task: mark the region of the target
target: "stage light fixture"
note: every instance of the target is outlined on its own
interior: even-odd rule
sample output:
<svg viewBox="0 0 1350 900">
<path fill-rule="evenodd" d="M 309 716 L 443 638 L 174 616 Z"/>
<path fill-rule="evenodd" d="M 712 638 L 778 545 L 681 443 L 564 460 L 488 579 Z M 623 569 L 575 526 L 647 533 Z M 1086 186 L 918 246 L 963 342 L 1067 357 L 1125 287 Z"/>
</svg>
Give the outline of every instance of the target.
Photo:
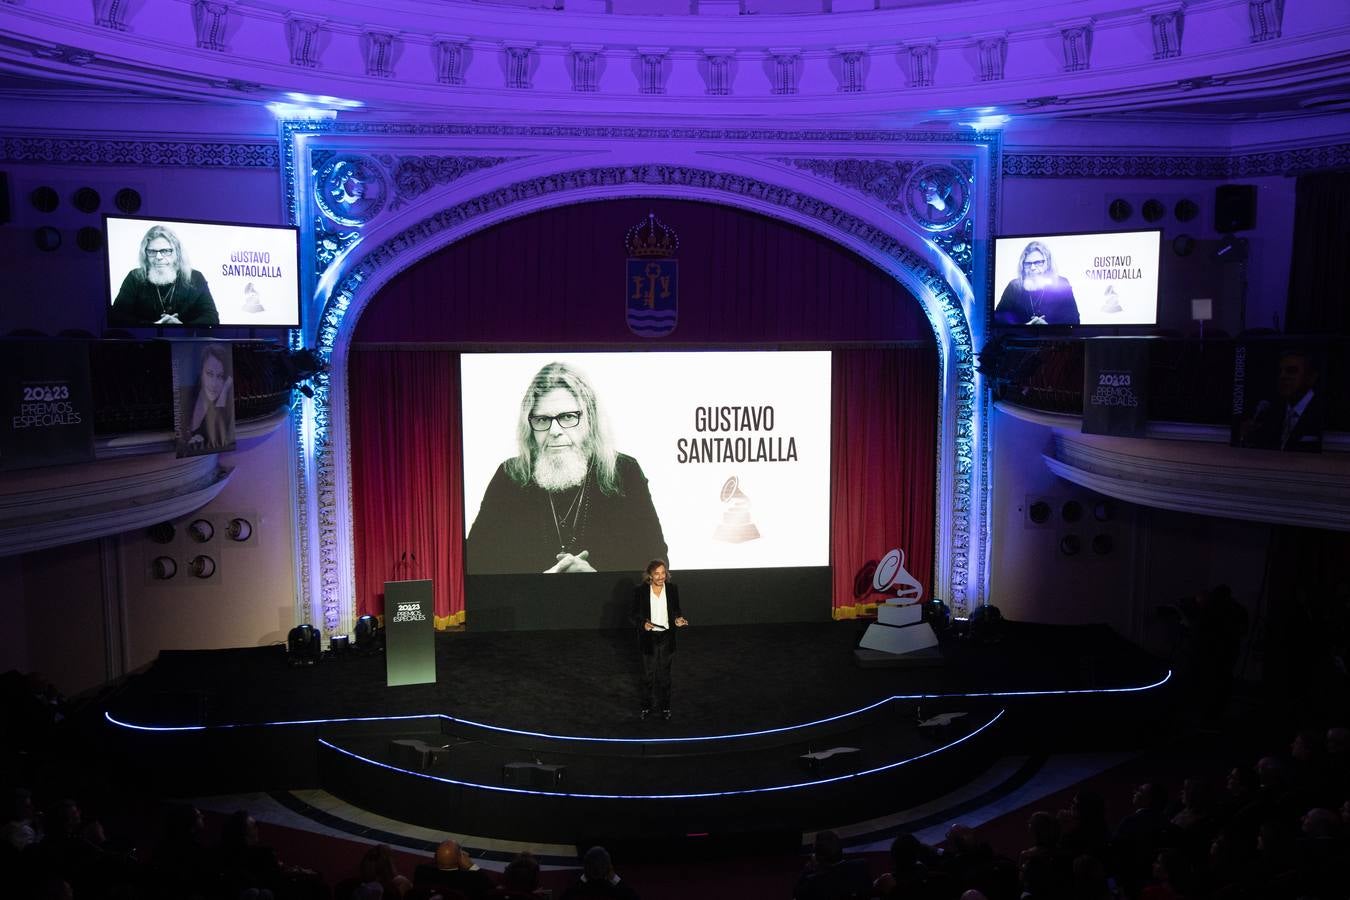
<svg viewBox="0 0 1350 900">
<path fill-rule="evenodd" d="M 355 645 L 357 650 L 363 652 L 377 652 L 382 649 L 384 636 L 379 626 L 378 620 L 375 616 L 367 614 L 359 617 L 354 626 Z"/>
<path fill-rule="evenodd" d="M 211 578 L 216 572 L 216 562 L 212 557 L 204 555 L 198 555 L 191 560 L 189 565 L 191 573 L 194 577 L 205 580 Z"/>
<path fill-rule="evenodd" d="M 151 562 L 151 573 L 153 578 L 157 580 L 168 580 L 173 578 L 177 573 L 178 566 L 175 560 L 167 556 L 158 556 Z"/>
<path fill-rule="evenodd" d="M 938 635 L 942 635 L 950 629 L 952 617 L 951 610 L 943 600 L 935 598 L 924 605 L 923 612 L 923 618 Z"/>
<path fill-rule="evenodd" d="M 287 663 L 292 666 L 313 666 L 320 660 L 320 632 L 307 622 L 293 628 L 289 631 L 287 641 Z"/>
<path fill-rule="evenodd" d="M 188 532 L 193 541 L 200 543 L 205 543 L 209 541 L 214 537 L 215 529 L 211 522 L 205 519 L 195 519 L 188 525 Z"/>
<path fill-rule="evenodd" d="M 971 639 L 981 643 L 993 643 L 1001 640 L 1004 627 L 1004 620 L 1000 610 L 995 606 L 988 604 L 978 607 L 972 611 L 967 624 L 968 633 Z"/>
<path fill-rule="evenodd" d="M 344 655 L 350 648 L 350 640 L 348 635 L 335 635 L 330 638 L 329 651 L 335 655 Z"/>
<path fill-rule="evenodd" d="M 226 533 L 229 539 L 236 542 L 247 542 L 252 535 L 253 527 L 249 521 L 241 517 L 231 518 L 226 528 Z"/>
</svg>

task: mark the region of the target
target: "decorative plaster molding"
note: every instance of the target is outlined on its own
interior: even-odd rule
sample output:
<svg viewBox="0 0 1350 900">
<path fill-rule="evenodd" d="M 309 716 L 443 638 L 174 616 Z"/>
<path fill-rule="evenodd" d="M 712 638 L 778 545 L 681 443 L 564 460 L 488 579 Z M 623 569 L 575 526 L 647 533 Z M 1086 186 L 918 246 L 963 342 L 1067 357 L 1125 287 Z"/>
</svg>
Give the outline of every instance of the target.
<svg viewBox="0 0 1350 900">
<path fill-rule="evenodd" d="M 468 38 L 460 36 L 436 35 L 434 41 L 434 48 L 437 79 L 439 83 L 458 86 L 465 83 L 464 73 L 468 55 Z"/>
<path fill-rule="evenodd" d="M 867 54 L 862 50 L 851 49 L 839 51 L 838 56 L 840 69 L 838 90 L 842 93 L 855 93 L 864 91 L 864 62 Z"/>
<path fill-rule="evenodd" d="M 9 163 L 38 163 L 56 165 L 103 165 L 158 166 L 215 168 L 279 168 L 280 156 L 276 143 L 243 143 L 131 140 L 79 139 L 10 136 L 2 136 L 0 140 L 0 160 Z"/>
<path fill-rule="evenodd" d="M 1005 153 L 1001 173 L 1005 177 L 1056 178 L 1161 178 L 1224 179 L 1270 175 L 1288 175 L 1350 166 L 1350 143 L 1233 155 L 1106 155 L 1039 153 Z"/>
<path fill-rule="evenodd" d="M 1043 457 L 1053 474 L 1108 496 L 1146 506 L 1235 519 L 1350 531 L 1350 459 L 1337 454 L 1310 455 L 1191 444 L 1056 433 L 1053 454 Z"/>
<path fill-rule="evenodd" d="M 953 164 L 923 165 L 922 160 L 883 160 L 796 158 L 777 160 L 796 169 L 807 171 L 879 201 L 892 211 L 907 216 L 925 231 L 944 233 L 934 241 L 969 279 L 973 272 L 973 223 L 970 218 L 973 198 L 973 160 L 958 160 Z"/>
<path fill-rule="evenodd" d="M 61 469 L 66 483 L 23 492 L 0 493 L 0 557 L 94 539 L 144 527 L 194 511 L 209 502 L 224 488 L 232 472 L 219 468 L 217 455 L 178 460 L 165 453 L 125 461 L 114 465 L 95 463 Z"/>
<path fill-rule="evenodd" d="M 771 92 L 775 95 L 794 95 L 798 93 L 799 67 L 801 52 L 796 48 L 779 48 L 770 50 L 772 70 L 772 87 Z"/>
<path fill-rule="evenodd" d="M 226 50 L 225 37 L 230 9 L 228 5 L 218 0 L 194 0 L 192 10 L 197 48 L 220 52 Z"/>
<path fill-rule="evenodd" d="M 397 38 L 393 32 L 371 29 L 362 32 L 360 41 L 364 56 L 365 74 L 371 77 L 389 78 L 394 75 L 393 61 L 397 46 Z"/>
<path fill-rule="evenodd" d="M 319 63 L 320 47 L 325 30 L 323 20 L 314 18 L 300 16 L 292 14 L 285 19 L 285 30 L 291 64 L 305 68 L 317 68 Z"/>
<path fill-rule="evenodd" d="M 1148 10 L 1152 27 L 1153 49 L 1153 59 L 1159 60 L 1177 57 L 1181 55 L 1184 20 L 1183 6 L 1178 5 L 1164 8 L 1156 8 Z"/>
<path fill-rule="evenodd" d="M 120 32 L 128 30 L 126 20 L 131 4 L 130 0 L 95 0 L 95 24 L 101 27 Z"/>
<path fill-rule="evenodd" d="M 924 43 L 904 47 L 903 56 L 908 86 L 912 88 L 927 88 L 933 86 L 937 61 L 937 46 L 933 43 Z"/>
<path fill-rule="evenodd" d="M 981 36 L 977 38 L 977 43 L 980 71 L 980 80 L 985 83 L 1004 80 L 1008 42 L 1008 37 L 1006 33 L 999 33 L 994 35 Z"/>
<path fill-rule="evenodd" d="M 506 87 L 512 89 L 527 90 L 532 87 L 531 72 L 533 64 L 534 50 L 533 45 L 524 45 L 508 44 L 503 46 L 503 51 L 506 57 Z"/>
<path fill-rule="evenodd" d="M 640 68 L 639 93 L 646 95 L 659 95 L 665 93 L 665 81 L 668 65 L 667 58 L 669 52 L 667 48 L 639 48 L 638 52 Z"/>
<path fill-rule="evenodd" d="M 704 51 L 704 66 L 705 92 L 711 96 L 727 96 L 732 94 L 732 65 L 734 58 L 734 51 L 727 49 L 709 49 Z"/>
<path fill-rule="evenodd" d="M 478 171 L 496 166 L 520 158 L 513 156 L 393 156 L 384 154 L 375 156 L 392 174 L 395 196 L 390 205 L 390 210 L 395 210 L 435 187 L 445 185 Z"/>
<path fill-rule="evenodd" d="M 1282 23 L 1284 8 L 1284 0 L 1248 0 L 1248 7 L 1251 32 L 1250 39 L 1252 43 L 1262 43 L 1280 38 L 1282 34 Z"/>
<path fill-rule="evenodd" d="M 598 65 L 601 47 L 573 45 L 570 54 L 572 88 L 574 92 L 590 93 L 598 90 Z"/>
<path fill-rule="evenodd" d="M 67 65 L 78 67 L 84 67 L 99 61 L 98 56 L 93 52 L 80 48 L 62 44 L 32 47 L 31 54 L 39 59 L 58 61 Z"/>
<path fill-rule="evenodd" d="M 1090 67 L 1093 27 L 1091 20 L 1063 25 L 1060 30 L 1063 56 L 1063 71 L 1068 72 L 1087 71 Z"/>
</svg>

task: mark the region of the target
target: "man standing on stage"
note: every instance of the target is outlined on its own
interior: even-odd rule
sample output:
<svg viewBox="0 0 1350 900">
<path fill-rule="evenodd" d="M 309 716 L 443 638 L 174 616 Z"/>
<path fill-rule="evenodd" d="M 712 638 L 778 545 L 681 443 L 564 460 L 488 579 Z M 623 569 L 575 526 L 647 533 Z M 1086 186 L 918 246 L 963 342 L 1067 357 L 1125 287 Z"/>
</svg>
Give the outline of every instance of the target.
<svg viewBox="0 0 1350 900">
<path fill-rule="evenodd" d="M 639 570 L 652 556 L 666 556 L 667 546 L 643 471 L 635 459 L 615 451 L 594 392 L 582 373 L 568 364 L 553 361 L 536 373 L 522 399 L 517 427 L 518 453 L 500 465 L 489 484 L 467 539 L 466 562 L 470 574 L 512 574 Z"/>
<path fill-rule="evenodd" d="M 663 719 L 671 720 L 672 669 L 676 628 L 686 627 L 689 623 L 682 615 L 678 587 L 668 579 L 668 568 L 662 559 L 654 559 L 647 564 L 643 583 L 634 589 L 632 618 L 640 627 L 640 648 L 642 653 L 643 675 L 641 719 L 647 719 L 653 709 L 660 709 Z"/>
</svg>

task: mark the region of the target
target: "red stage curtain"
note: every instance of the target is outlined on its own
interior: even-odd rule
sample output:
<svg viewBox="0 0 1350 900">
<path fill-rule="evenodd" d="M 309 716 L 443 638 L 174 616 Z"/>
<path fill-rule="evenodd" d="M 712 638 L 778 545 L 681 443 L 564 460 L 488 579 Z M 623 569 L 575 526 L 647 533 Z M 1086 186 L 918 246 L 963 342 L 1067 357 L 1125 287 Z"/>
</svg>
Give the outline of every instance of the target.
<svg viewBox="0 0 1350 900">
<path fill-rule="evenodd" d="M 832 513 L 833 617 L 852 618 L 875 607 L 878 596 L 855 596 L 855 579 L 866 563 L 875 561 L 895 546 L 904 550 L 906 570 L 923 585 L 925 598 L 931 598 L 934 542 L 937 387 L 936 357 L 933 348 L 837 350 L 833 354 Z"/>
<path fill-rule="evenodd" d="M 462 479 L 460 461 L 459 370 L 458 355 L 441 350 L 355 350 L 349 359 L 349 397 L 357 614 L 383 615 L 383 582 L 413 578 L 431 578 L 435 588 L 435 626 L 441 629 L 464 622 Z"/>
</svg>

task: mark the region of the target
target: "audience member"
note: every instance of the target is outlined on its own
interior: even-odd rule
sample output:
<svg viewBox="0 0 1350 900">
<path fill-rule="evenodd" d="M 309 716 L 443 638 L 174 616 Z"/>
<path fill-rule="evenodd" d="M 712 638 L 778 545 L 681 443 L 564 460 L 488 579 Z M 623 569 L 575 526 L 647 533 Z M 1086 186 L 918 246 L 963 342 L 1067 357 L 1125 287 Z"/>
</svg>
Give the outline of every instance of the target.
<svg viewBox="0 0 1350 900">
<path fill-rule="evenodd" d="M 793 896 L 799 900 L 846 900 L 869 897 L 871 891 L 872 881 L 866 860 L 846 858 L 841 839 L 835 832 L 827 830 L 817 833 L 814 844 L 814 851 L 797 883 Z"/>
<path fill-rule="evenodd" d="M 604 847 L 596 846 L 589 849 L 583 858 L 583 874 L 563 892 L 562 900 L 599 900 L 599 898 L 614 898 L 614 900 L 637 900 L 638 894 L 615 873 L 610 855 Z"/>
<path fill-rule="evenodd" d="M 390 846 L 383 844 L 379 844 L 370 848 L 363 857 L 360 864 L 360 880 L 362 885 L 378 884 L 381 889 L 381 896 L 390 900 L 401 897 L 413 887 L 413 882 L 397 872 Z"/>
<path fill-rule="evenodd" d="M 510 900 L 526 900 L 537 897 L 540 878 L 540 864 L 529 851 L 521 851 L 508 863 L 503 872 L 501 881 L 491 895 L 494 898 L 510 898 Z"/>
<path fill-rule="evenodd" d="M 434 864 L 420 864 L 414 871 L 414 881 L 416 885 L 457 891 L 469 900 L 487 897 L 493 891 L 494 885 L 488 875 L 475 864 L 467 851 L 455 839 L 447 839 L 437 846 Z"/>
</svg>

